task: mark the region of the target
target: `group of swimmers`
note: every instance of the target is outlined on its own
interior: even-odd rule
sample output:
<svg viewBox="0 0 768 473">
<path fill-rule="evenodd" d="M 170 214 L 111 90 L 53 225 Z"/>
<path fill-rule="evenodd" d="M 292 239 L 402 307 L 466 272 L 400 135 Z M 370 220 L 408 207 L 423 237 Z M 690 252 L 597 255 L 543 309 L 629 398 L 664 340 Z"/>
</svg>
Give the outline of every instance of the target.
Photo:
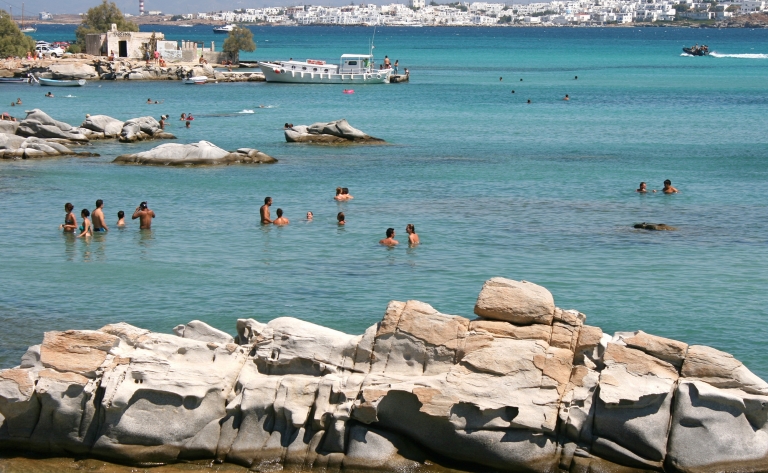
<svg viewBox="0 0 768 473">
<path fill-rule="evenodd" d="M 663 194 L 670 194 L 679 193 L 679 190 L 672 186 L 671 180 L 668 179 L 664 181 L 664 186 L 662 190 Z M 636 189 L 636 192 L 641 193 L 647 193 L 648 191 L 646 182 L 641 182 L 638 189 Z M 656 193 L 658 191 L 654 189 L 650 192 Z"/>
<path fill-rule="evenodd" d="M 264 199 L 264 203 L 260 208 L 260 221 L 262 225 L 274 225 L 283 226 L 290 223 L 289 219 L 283 216 L 283 210 L 280 208 L 276 209 L 277 218 L 273 220 L 271 218 L 270 208 L 273 202 L 272 198 L 268 196 Z M 385 233 L 386 237 L 378 243 L 385 246 L 395 246 L 400 243 L 394 239 L 395 233 L 394 228 L 388 228 Z M 408 240 L 409 246 L 414 246 L 420 243 L 419 237 L 415 230 L 415 226 L 409 223 L 406 227 L 406 231 L 409 235 Z M 341 201 L 353 199 L 347 188 L 337 188 L 334 200 Z M 337 217 L 337 223 L 340 227 L 346 224 L 346 220 L 344 212 L 338 212 Z M 312 211 L 307 211 L 306 218 L 307 221 L 312 221 L 314 216 Z"/>
<path fill-rule="evenodd" d="M 67 202 L 64 207 L 66 213 L 64 223 L 58 227 L 66 233 L 77 233 L 78 238 L 90 236 L 95 232 L 108 232 L 109 230 L 105 220 L 104 211 L 104 203 L 102 199 L 98 199 L 95 203 L 96 207 L 91 213 L 87 208 L 82 210 L 80 214 L 83 220 L 82 224 L 78 226 L 76 217 L 73 211 L 74 207 L 72 203 Z M 155 218 L 155 213 L 148 206 L 146 200 L 137 207 L 132 216 L 132 219 L 139 219 L 140 223 L 140 229 L 151 229 L 152 218 Z M 124 211 L 120 210 L 117 214 L 118 220 L 116 224 L 117 228 L 126 226 Z"/>
</svg>

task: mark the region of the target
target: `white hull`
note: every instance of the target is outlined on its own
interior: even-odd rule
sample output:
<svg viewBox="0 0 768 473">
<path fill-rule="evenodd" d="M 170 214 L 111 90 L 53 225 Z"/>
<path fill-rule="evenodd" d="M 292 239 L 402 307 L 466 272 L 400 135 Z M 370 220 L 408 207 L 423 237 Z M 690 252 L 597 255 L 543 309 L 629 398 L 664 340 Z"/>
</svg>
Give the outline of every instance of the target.
<svg viewBox="0 0 768 473">
<path fill-rule="evenodd" d="M 41 78 L 38 78 L 40 85 L 45 86 L 71 87 L 78 87 L 83 86 L 87 83 L 85 79 L 71 80 L 57 80 Z"/>
<path fill-rule="evenodd" d="M 206 83 L 208 79 L 206 76 L 194 76 L 196 77 L 191 77 L 185 80 L 185 84 L 190 85 L 201 85 Z"/>
<path fill-rule="evenodd" d="M 258 62 L 259 66 L 264 75 L 267 82 L 291 83 L 342 84 L 375 84 L 388 83 L 393 69 L 369 71 L 371 72 L 345 73 L 330 72 L 328 73 L 285 69 L 282 65 L 272 63 Z"/>
</svg>

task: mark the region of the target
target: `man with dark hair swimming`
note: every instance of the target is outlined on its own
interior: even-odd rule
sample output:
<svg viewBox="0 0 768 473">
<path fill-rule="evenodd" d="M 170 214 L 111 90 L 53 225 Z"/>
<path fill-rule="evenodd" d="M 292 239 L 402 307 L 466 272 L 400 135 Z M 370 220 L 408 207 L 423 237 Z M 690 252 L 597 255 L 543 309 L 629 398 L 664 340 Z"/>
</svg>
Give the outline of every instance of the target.
<svg viewBox="0 0 768 473">
<path fill-rule="evenodd" d="M 388 228 L 386 231 L 386 238 L 379 241 L 379 244 L 386 246 L 394 246 L 399 244 L 399 242 L 395 240 L 394 241 L 395 232 L 394 228 Z"/>
</svg>

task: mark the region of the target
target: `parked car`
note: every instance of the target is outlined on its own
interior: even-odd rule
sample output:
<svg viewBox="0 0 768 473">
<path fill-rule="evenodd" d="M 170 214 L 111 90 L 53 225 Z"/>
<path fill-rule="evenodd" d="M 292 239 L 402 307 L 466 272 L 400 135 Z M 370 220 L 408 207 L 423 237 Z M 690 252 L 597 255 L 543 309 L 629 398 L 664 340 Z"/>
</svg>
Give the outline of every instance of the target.
<svg viewBox="0 0 768 473">
<path fill-rule="evenodd" d="M 65 50 L 59 47 L 47 46 L 40 45 L 35 48 L 37 54 L 44 57 L 48 56 L 57 58 L 62 56 Z"/>
</svg>

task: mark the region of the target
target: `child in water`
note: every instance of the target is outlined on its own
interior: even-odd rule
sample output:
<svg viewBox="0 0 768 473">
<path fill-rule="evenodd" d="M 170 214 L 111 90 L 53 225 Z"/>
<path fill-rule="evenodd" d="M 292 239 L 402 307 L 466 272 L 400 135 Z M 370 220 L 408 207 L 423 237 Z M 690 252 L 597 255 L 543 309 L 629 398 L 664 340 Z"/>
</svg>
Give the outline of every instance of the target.
<svg viewBox="0 0 768 473">
<path fill-rule="evenodd" d="M 126 225 L 124 219 L 124 211 L 120 210 L 117 214 L 118 218 L 117 224 L 115 224 L 119 227 L 124 226 Z"/>
<path fill-rule="evenodd" d="M 78 238 L 87 236 L 91 236 L 93 233 L 91 222 L 89 218 L 90 214 L 89 210 L 83 209 L 81 212 L 81 216 L 83 219 L 83 224 L 78 228 L 82 233 L 78 237 Z"/>
</svg>

